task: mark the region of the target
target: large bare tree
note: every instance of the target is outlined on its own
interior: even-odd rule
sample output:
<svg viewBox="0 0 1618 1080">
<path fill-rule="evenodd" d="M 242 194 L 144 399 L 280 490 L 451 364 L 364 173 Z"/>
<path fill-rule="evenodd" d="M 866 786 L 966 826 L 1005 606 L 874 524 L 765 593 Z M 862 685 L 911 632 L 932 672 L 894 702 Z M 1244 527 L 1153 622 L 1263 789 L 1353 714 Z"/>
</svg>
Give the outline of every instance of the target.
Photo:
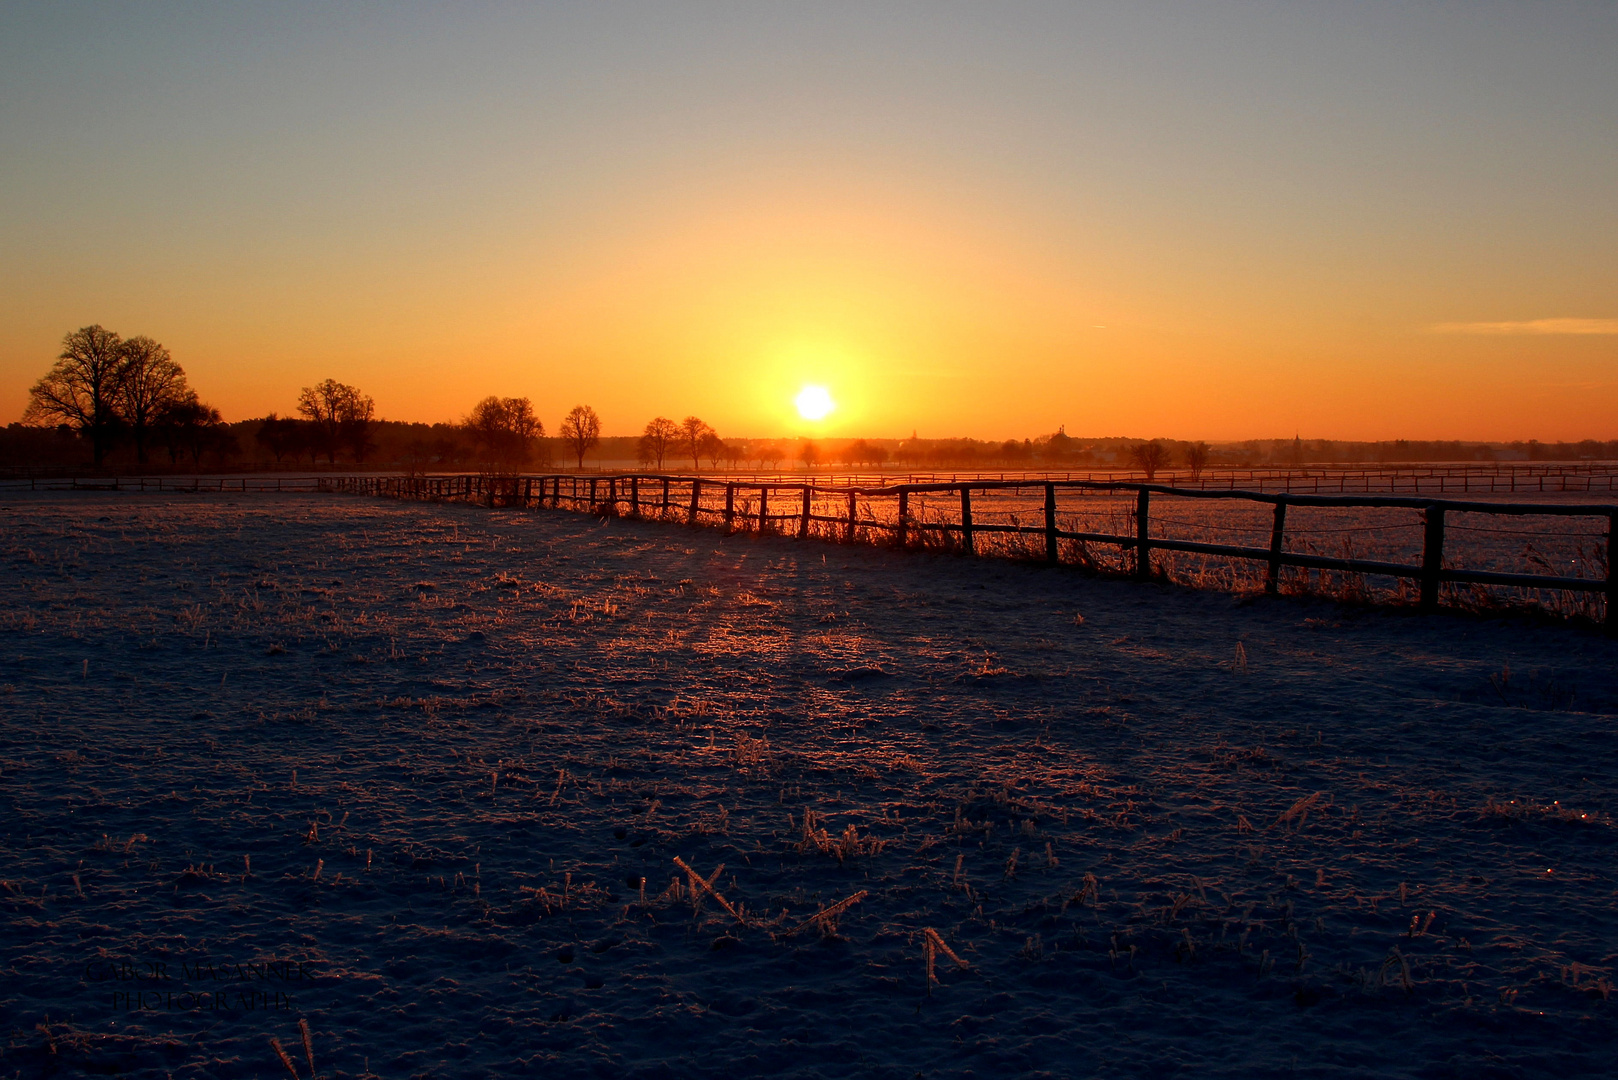
<svg viewBox="0 0 1618 1080">
<path fill-rule="evenodd" d="M 640 439 L 640 456 L 643 463 L 654 464 L 660 472 L 663 468 L 665 458 L 671 446 L 680 434 L 680 429 L 671 419 L 659 416 L 648 422 Z"/>
<path fill-rule="evenodd" d="M 509 467 L 519 467 L 529 460 L 536 441 L 545 435 L 544 425 L 535 414 L 529 398 L 501 398 L 491 395 L 475 405 L 462 424 L 467 433 L 484 446 L 492 461 Z"/>
<path fill-rule="evenodd" d="M 700 456 L 702 452 L 704 439 L 710 436 L 717 437 L 716 430 L 696 416 L 688 416 L 681 423 L 679 429 L 679 438 L 682 446 L 692 459 L 694 471 L 700 472 Z"/>
<path fill-rule="evenodd" d="M 339 448 L 347 444 L 357 462 L 362 462 L 371 445 L 370 438 L 375 412 L 374 400 L 354 387 L 329 378 L 311 387 L 301 389 L 297 409 L 309 423 L 315 444 L 328 458 L 328 463 L 334 463 Z"/>
<path fill-rule="evenodd" d="M 1193 480 L 1199 479 L 1208 463 L 1210 452 L 1210 448 L 1206 442 L 1197 441 L 1192 443 L 1185 449 L 1185 460 Z"/>
<path fill-rule="evenodd" d="M 1168 452 L 1166 447 L 1156 439 L 1133 446 L 1129 452 L 1130 462 L 1144 472 L 1146 481 L 1150 484 L 1155 478 L 1156 472 L 1168 464 Z"/>
<path fill-rule="evenodd" d="M 576 405 L 561 422 L 560 435 L 572 451 L 581 470 L 585 454 L 599 443 L 601 428 L 600 419 L 591 407 L 584 405 Z"/>
<path fill-rule="evenodd" d="M 148 458 L 148 441 L 159 418 L 168 407 L 185 402 L 195 396 L 188 384 L 184 371 L 172 359 L 167 348 L 149 337 L 138 336 L 122 341 L 123 368 L 115 398 L 117 411 L 133 438 L 138 462 L 145 463 Z"/>
<path fill-rule="evenodd" d="M 53 422 L 71 425 L 91 442 L 94 462 L 100 467 L 110 449 L 118 420 L 118 399 L 125 366 L 125 358 L 119 335 L 98 325 L 92 325 L 65 334 L 57 364 L 30 389 L 30 400 L 23 418 L 24 422 L 37 424 Z"/>
</svg>

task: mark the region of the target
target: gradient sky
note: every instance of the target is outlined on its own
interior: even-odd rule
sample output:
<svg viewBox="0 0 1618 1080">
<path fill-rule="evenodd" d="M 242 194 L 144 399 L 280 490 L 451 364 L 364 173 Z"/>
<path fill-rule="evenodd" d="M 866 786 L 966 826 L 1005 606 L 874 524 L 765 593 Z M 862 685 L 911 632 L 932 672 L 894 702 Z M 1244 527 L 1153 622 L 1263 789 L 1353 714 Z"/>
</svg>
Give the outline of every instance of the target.
<svg viewBox="0 0 1618 1080">
<path fill-rule="evenodd" d="M 724 434 L 1025 437 L 1055 430 L 1099 437 L 1618 438 L 1618 4 L 1205 3 L 334 5 L 0 4 L 0 421 L 15 420 L 66 331 L 92 322 L 160 339 L 229 420 L 292 409 L 299 387 L 330 375 L 368 390 L 389 419 L 457 420 L 483 395 L 529 395 L 550 428 L 573 403 L 593 404 L 610 434 L 636 433 L 651 415 L 703 415 Z M 806 381 L 827 384 L 841 407 L 818 427 L 797 420 L 790 401 Z"/>
</svg>

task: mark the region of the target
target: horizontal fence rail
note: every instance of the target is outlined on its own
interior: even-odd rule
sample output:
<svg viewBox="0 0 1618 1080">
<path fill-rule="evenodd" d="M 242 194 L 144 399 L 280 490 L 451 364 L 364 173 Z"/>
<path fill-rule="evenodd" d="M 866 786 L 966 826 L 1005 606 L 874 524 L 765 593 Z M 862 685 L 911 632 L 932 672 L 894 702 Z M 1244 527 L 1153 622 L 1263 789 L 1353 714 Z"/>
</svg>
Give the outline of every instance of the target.
<svg viewBox="0 0 1618 1080">
<path fill-rule="evenodd" d="M 180 493 L 277 493 L 314 492 L 332 490 L 331 477 L 313 476 L 188 476 L 33 477 L 0 481 L 0 492 L 39 491 L 175 492 Z"/>
<path fill-rule="evenodd" d="M 1477 494 L 1512 495 L 1618 493 L 1618 461 L 1575 462 L 1467 462 L 1391 464 L 1248 466 L 1211 465 L 1194 474 L 1184 469 L 1162 469 L 1150 478 L 1138 470 L 1105 467 L 1016 469 L 1003 463 L 933 467 L 903 463 L 867 473 L 859 466 L 827 466 L 767 471 L 729 470 L 714 474 L 711 479 L 741 483 L 764 481 L 816 485 L 891 486 L 920 483 L 996 480 L 1029 483 L 1083 481 L 1157 483 L 1183 489 L 1305 494 Z M 143 472 L 130 469 L 92 471 L 82 466 L 0 466 L 0 491 L 33 481 L 46 485 L 118 485 L 107 490 L 152 490 L 161 481 L 164 490 L 194 490 L 195 476 L 172 469 Z M 268 463 L 240 463 L 208 472 L 200 490 L 216 490 L 220 477 L 229 479 L 225 490 L 245 490 L 238 485 L 244 477 L 251 492 L 267 476 L 301 476 L 312 488 L 316 475 L 396 477 L 402 469 L 395 464 L 374 467 L 322 462 L 275 466 Z M 596 463 L 567 473 L 604 478 L 636 471 L 632 463 Z M 425 467 L 427 472 L 451 472 L 468 466 L 444 463 Z M 50 486 L 30 490 L 61 490 Z"/>
<path fill-rule="evenodd" d="M 1015 542 L 1001 553 L 1050 563 L 1100 566 L 1090 546 L 1117 549 L 1121 563 L 1110 568 L 1144 579 L 1167 576 L 1160 553 L 1182 553 L 1258 565 L 1265 592 L 1280 592 L 1285 570 L 1390 578 L 1415 585 L 1414 599 L 1422 608 L 1438 608 L 1445 586 L 1499 587 L 1587 595 L 1599 606 L 1575 611 L 1616 627 L 1618 584 L 1611 555 L 1618 530 L 1618 505 L 1447 500 L 1420 496 L 1303 494 L 1092 480 L 983 479 L 871 485 L 642 473 L 595 475 L 573 473 L 508 476 L 487 475 L 319 477 L 319 489 L 401 499 L 473 502 L 491 507 L 550 508 L 715 526 L 722 529 L 944 550 L 981 556 L 990 540 Z M 1453 565 L 1446 557 L 1446 525 L 1462 514 L 1504 518 L 1597 519 L 1600 529 L 1582 563 L 1592 574 L 1520 573 Z M 1289 548 L 1288 510 L 1331 509 L 1414 511 L 1421 535 L 1418 560 L 1407 563 Z M 1154 507 L 1168 500 L 1243 502 L 1268 507 L 1268 545 L 1220 543 L 1154 531 Z M 1099 495 L 1126 500 L 1120 529 L 1063 528 L 1075 498 Z M 998 499 L 1002 520 L 988 520 L 983 511 Z"/>
</svg>

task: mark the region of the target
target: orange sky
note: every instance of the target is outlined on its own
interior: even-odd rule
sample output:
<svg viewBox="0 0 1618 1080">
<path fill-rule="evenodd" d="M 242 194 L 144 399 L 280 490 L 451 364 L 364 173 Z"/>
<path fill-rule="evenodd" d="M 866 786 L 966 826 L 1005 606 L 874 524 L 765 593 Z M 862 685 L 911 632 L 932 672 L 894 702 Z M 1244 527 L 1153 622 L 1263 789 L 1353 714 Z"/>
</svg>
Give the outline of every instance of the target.
<svg viewBox="0 0 1618 1080">
<path fill-rule="evenodd" d="M 831 16 L 787 8 L 595 13 L 485 13 L 475 18 L 303 8 L 187 19 L 165 10 L 6 13 L 0 45 L 0 230 L 0 418 L 15 419 L 65 331 L 92 322 L 162 340 L 227 419 L 291 410 L 299 387 L 329 376 L 361 386 L 389 419 L 455 420 L 486 394 L 529 396 L 550 428 L 573 403 L 591 403 L 612 435 L 635 433 L 652 415 L 701 415 L 725 434 L 1028 437 L 1056 429 L 1094 436 L 1565 439 L 1618 437 L 1618 226 L 1609 185 L 1618 157 L 1613 9 L 1571 7 L 1530 19 L 1503 5 L 1462 14 L 1259 14 L 1237 5 L 1216 18 L 1082 6 L 926 17 L 923 8 Z M 840 407 L 820 425 L 798 419 L 791 400 L 810 381 L 828 386 Z"/>
</svg>

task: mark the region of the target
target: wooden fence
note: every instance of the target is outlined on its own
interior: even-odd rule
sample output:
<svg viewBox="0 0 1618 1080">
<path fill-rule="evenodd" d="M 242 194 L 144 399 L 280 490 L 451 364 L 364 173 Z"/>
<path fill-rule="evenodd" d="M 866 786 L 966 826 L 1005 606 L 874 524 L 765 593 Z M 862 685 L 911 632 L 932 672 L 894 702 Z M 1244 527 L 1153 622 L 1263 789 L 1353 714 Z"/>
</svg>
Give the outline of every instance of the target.
<svg viewBox="0 0 1618 1080">
<path fill-rule="evenodd" d="M 50 477 L 39 476 L 0 481 L 0 491 L 65 491 L 231 493 L 288 493 L 332 490 L 328 477 L 304 476 L 258 476 L 88 477 Z"/>
<path fill-rule="evenodd" d="M 1443 583 L 1599 594 L 1608 628 L 1618 628 L 1618 569 L 1611 558 L 1618 532 L 1618 505 L 1487 502 L 1392 496 L 1287 494 L 1244 490 L 1210 490 L 1116 481 L 1063 481 L 981 480 L 858 487 L 782 481 L 741 481 L 688 476 L 634 473 L 608 476 L 557 474 L 528 476 L 346 477 L 319 478 L 322 489 L 402 499 L 467 501 L 494 507 L 555 508 L 719 526 L 724 529 L 887 544 L 898 547 L 948 546 L 970 556 L 979 553 L 980 538 L 1004 533 L 1022 537 L 1050 564 L 1062 563 L 1062 541 L 1113 546 L 1131 555 L 1129 573 L 1144 580 L 1154 576 L 1153 552 L 1180 552 L 1255 562 L 1263 566 L 1265 590 L 1276 593 L 1285 567 L 1407 579 L 1417 583 L 1420 606 L 1437 608 Z M 1446 516 L 1459 513 L 1506 516 L 1595 517 L 1605 521 L 1603 578 L 1503 572 L 1445 565 Z M 1397 508 L 1419 511 L 1422 523 L 1421 559 L 1416 565 L 1288 550 L 1286 543 L 1288 507 Z M 1263 547 L 1204 542 L 1152 534 L 1153 495 L 1196 499 L 1245 500 L 1271 507 L 1269 544 Z M 1129 532 L 1094 532 L 1059 528 L 1059 497 L 1064 492 L 1134 496 Z M 1037 525 L 974 520 L 973 495 L 1012 491 L 1042 496 L 1043 522 Z M 954 516 L 924 520 L 911 511 L 916 496 L 947 497 Z M 891 504 L 892 516 L 871 513 L 872 500 Z M 836 515 L 823 512 L 828 504 L 838 507 Z M 947 546 L 928 539 L 948 536 Z"/>
</svg>

